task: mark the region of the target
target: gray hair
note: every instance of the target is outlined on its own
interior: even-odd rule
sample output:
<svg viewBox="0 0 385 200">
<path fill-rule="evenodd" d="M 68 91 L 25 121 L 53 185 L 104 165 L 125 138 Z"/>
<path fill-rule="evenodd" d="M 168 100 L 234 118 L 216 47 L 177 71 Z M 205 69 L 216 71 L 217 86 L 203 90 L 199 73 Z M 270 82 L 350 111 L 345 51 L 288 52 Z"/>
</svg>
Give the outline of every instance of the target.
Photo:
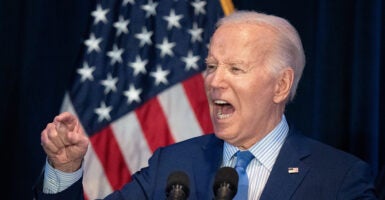
<svg viewBox="0 0 385 200">
<path fill-rule="evenodd" d="M 235 11 L 235 12 L 223 18 L 218 21 L 217 26 L 218 27 L 225 24 L 231 24 L 244 23 L 255 24 L 268 27 L 273 29 L 276 33 L 278 37 L 275 38 L 276 45 L 272 47 L 273 52 L 277 52 L 273 56 L 269 56 L 268 60 L 266 61 L 269 66 L 272 66 L 274 72 L 278 73 L 282 69 L 286 67 L 291 67 L 294 72 L 294 78 L 293 85 L 290 92 L 288 100 L 292 101 L 294 97 L 297 89 L 298 83 L 302 75 L 303 70 L 305 65 L 305 56 L 301 40 L 297 31 L 287 20 L 277 16 L 260 13 L 253 11 Z"/>
</svg>

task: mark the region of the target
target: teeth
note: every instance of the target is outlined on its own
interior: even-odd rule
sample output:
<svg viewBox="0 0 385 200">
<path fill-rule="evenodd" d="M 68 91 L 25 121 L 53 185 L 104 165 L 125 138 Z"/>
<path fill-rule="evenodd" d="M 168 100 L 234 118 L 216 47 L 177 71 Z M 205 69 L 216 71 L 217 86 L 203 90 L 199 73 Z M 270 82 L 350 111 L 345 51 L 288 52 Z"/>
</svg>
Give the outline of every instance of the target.
<svg viewBox="0 0 385 200">
<path fill-rule="evenodd" d="M 233 113 L 227 114 L 222 114 L 222 108 L 218 108 L 218 110 L 217 115 L 216 113 L 218 119 L 222 119 L 229 118 L 232 114 Z M 227 101 L 223 100 L 214 100 L 214 103 L 218 105 L 222 105 L 229 104 Z"/>
<path fill-rule="evenodd" d="M 224 119 L 229 117 L 233 114 L 222 114 L 222 110 L 218 110 L 217 115 L 218 118 L 220 119 Z"/>
<path fill-rule="evenodd" d="M 231 116 L 231 114 L 223 114 L 219 111 L 217 114 L 217 116 L 219 119 L 223 119 L 227 118 Z"/>
<path fill-rule="evenodd" d="M 223 100 L 215 100 L 214 103 L 217 104 L 228 104 L 228 102 Z"/>
</svg>

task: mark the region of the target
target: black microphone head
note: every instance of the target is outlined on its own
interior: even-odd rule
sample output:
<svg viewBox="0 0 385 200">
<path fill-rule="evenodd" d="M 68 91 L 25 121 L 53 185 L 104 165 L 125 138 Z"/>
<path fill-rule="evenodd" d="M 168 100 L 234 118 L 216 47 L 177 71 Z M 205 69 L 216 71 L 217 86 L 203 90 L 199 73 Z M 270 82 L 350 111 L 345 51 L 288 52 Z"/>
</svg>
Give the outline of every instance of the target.
<svg viewBox="0 0 385 200">
<path fill-rule="evenodd" d="M 238 178 L 239 180 L 238 174 L 233 167 L 223 167 L 218 170 L 218 171 L 215 177 L 213 188 L 215 196 L 219 199 L 228 199 L 226 198 L 222 198 L 226 196 L 230 199 L 234 197 L 237 192 L 238 184 Z"/>
<path fill-rule="evenodd" d="M 166 188 L 166 193 L 168 197 L 169 195 L 177 190 L 179 191 L 183 191 L 184 194 L 186 198 L 189 196 L 189 178 L 187 174 L 185 172 L 181 171 L 174 171 L 168 176 Z"/>
</svg>

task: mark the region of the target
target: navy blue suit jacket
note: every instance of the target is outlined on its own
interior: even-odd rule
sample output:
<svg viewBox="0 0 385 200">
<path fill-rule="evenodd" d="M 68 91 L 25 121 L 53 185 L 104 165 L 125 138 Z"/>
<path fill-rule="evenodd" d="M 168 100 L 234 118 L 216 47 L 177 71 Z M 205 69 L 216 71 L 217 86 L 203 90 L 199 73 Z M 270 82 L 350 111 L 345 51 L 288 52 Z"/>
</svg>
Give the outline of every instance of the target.
<svg viewBox="0 0 385 200">
<path fill-rule="evenodd" d="M 372 175 L 369 167 L 366 163 L 351 155 L 306 137 L 291 129 L 285 142 L 281 149 L 261 196 L 260 200 L 281 200 L 298 199 L 327 200 L 336 199 L 340 200 L 363 199 L 376 199 L 375 194 Z M 134 174 L 131 182 L 127 184 L 120 190 L 109 195 L 105 199 L 166 199 L 165 188 L 169 174 L 177 170 L 186 171 L 190 180 L 190 200 L 210 200 L 214 198 L 212 187 L 215 175 L 221 164 L 224 141 L 219 139 L 212 134 L 194 138 L 162 148 L 158 149 L 149 160 L 149 166 Z M 82 180 L 79 181 L 64 191 L 54 195 L 42 194 L 41 185 L 36 189 L 37 199 L 83 199 Z M 298 167 L 299 173 L 287 173 L 290 167 Z"/>
</svg>

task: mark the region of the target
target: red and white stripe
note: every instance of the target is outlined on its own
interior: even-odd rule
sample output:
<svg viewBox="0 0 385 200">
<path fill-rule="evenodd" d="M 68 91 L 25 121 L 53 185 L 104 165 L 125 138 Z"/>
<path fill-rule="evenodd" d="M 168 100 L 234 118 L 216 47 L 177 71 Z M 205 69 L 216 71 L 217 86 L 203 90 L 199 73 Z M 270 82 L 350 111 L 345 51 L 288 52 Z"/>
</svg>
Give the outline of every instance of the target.
<svg viewBox="0 0 385 200">
<path fill-rule="evenodd" d="M 167 145 L 207 133 L 212 132 L 213 128 L 210 119 L 207 101 L 204 90 L 202 74 L 198 74 L 187 80 L 170 88 L 154 98 L 148 101 L 133 112 L 127 114 L 112 123 L 97 133 L 94 133 L 90 138 L 91 144 L 88 149 L 84 162 L 84 172 L 83 183 L 86 199 L 93 199 L 102 198 L 115 190 L 120 189 L 123 185 L 131 180 L 131 175 L 143 167 L 147 166 L 147 161 L 152 154 L 158 147 Z M 68 111 L 77 115 L 67 94 L 63 102 L 62 111 Z"/>
</svg>

